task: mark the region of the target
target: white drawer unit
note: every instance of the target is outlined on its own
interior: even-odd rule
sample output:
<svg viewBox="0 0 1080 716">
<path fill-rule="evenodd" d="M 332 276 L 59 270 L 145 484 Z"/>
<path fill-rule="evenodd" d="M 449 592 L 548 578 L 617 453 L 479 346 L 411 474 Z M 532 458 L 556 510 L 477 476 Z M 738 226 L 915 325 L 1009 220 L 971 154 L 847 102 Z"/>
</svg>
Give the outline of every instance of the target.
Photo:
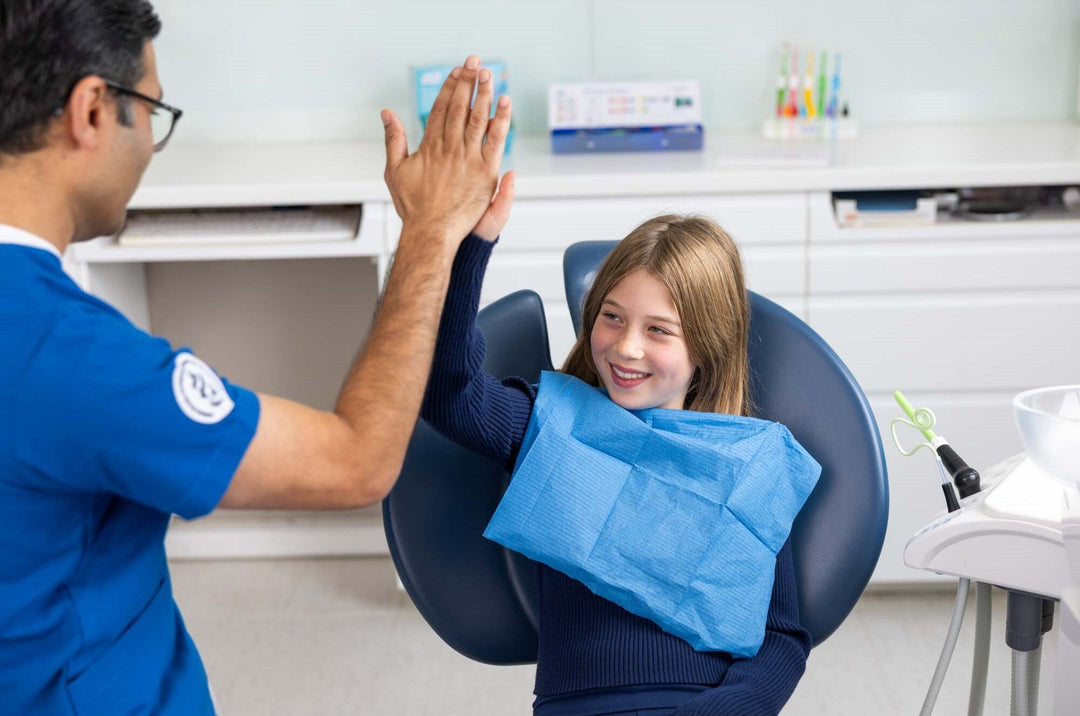
<svg viewBox="0 0 1080 716">
<path fill-rule="evenodd" d="M 662 214 L 702 214 L 714 220 L 743 246 L 762 244 L 803 244 L 806 238 L 807 212 L 806 196 L 802 194 L 746 194 L 727 196 L 647 196 L 619 198 L 521 200 L 516 202 L 504 233 L 515 246 L 562 248 L 578 241 L 621 239 L 644 220 Z"/>
<path fill-rule="evenodd" d="M 1073 328 L 1080 320 L 1080 291 L 978 294 L 974 295 L 910 294 L 899 296 L 860 296 L 818 298 L 811 294 L 808 307 L 811 325 L 836 350 L 868 393 L 901 390 L 952 391 L 1017 391 L 1029 387 L 1080 381 L 1080 332 Z"/>
<path fill-rule="evenodd" d="M 800 300 L 805 296 L 807 283 L 806 276 L 806 245 L 774 246 L 761 246 L 750 244 L 740 246 L 745 272 L 745 280 L 749 289 L 782 303 Z"/>
<path fill-rule="evenodd" d="M 953 240 L 921 237 L 886 243 L 812 246 L 809 252 L 809 285 L 815 296 L 854 294 L 907 294 L 917 292 L 981 295 L 1003 291 L 1080 288 L 1080 226 L 1075 226 L 1075 235 L 1047 238 L 1037 234 L 990 240 Z"/>
<path fill-rule="evenodd" d="M 1015 393 L 1034 386 L 1080 382 L 1080 334 L 1071 328 L 1080 320 L 1080 220 L 1039 220 L 992 223 L 947 220 L 931 226 L 848 229 L 837 227 L 828 193 L 811 193 L 807 307 L 810 323 L 845 361 L 869 397 L 881 430 L 890 477 L 890 521 L 883 552 L 873 579 L 880 584 L 935 580 L 935 575 L 903 566 L 903 551 L 908 539 L 944 507 L 935 465 L 926 450 L 908 458 L 898 454 L 888 430 L 892 419 L 903 415 L 891 396 L 899 388 L 917 405 L 932 408 L 938 417 L 937 429 L 974 468 L 984 468 L 1022 449 L 1013 421 L 1010 400 Z M 922 438 L 913 430 L 901 428 L 901 438 L 909 449 Z"/>
<path fill-rule="evenodd" d="M 742 246 L 765 244 L 804 244 L 807 236 L 807 195 L 800 193 L 763 194 L 715 195 L 613 197 L 569 199 L 536 199 L 518 198 L 515 202 L 500 244 L 502 250 L 562 249 L 579 241 L 620 240 L 645 219 L 664 214 L 700 214 L 715 220 Z M 387 215 L 387 249 L 393 251 L 400 231 L 400 220 L 392 210 Z"/>
<path fill-rule="evenodd" d="M 565 301 L 565 295 L 563 277 L 563 251 L 557 250 L 540 252 L 528 251 L 514 252 L 507 250 L 505 238 L 495 247 L 487 269 L 480 299 L 484 305 L 513 292 L 526 289 L 535 291 L 544 300 L 545 305 L 551 301 Z"/>
</svg>

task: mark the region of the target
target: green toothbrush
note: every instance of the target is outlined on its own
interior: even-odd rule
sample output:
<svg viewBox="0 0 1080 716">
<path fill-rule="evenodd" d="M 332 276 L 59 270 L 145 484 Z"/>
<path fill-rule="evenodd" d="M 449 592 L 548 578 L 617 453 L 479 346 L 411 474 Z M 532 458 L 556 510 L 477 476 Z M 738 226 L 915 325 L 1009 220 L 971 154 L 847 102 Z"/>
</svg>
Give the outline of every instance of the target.
<svg viewBox="0 0 1080 716">
<path fill-rule="evenodd" d="M 824 117 L 824 106 L 826 84 L 827 52 L 822 50 L 820 68 L 818 79 L 817 116 Z"/>
</svg>

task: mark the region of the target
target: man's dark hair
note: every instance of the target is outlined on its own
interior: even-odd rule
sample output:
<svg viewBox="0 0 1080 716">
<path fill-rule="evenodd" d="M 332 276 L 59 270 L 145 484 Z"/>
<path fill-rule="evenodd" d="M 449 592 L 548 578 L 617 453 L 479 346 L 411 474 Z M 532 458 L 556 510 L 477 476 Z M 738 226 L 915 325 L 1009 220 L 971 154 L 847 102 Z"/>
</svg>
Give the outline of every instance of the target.
<svg viewBox="0 0 1080 716">
<path fill-rule="evenodd" d="M 140 81 L 145 70 L 142 61 L 143 46 L 159 33 L 162 24 L 147 0 L 0 0 L 0 156 L 30 152 L 43 147 L 49 122 L 65 104 L 76 82 L 89 75 L 97 75 L 130 88 Z M 125 101 L 130 98 L 117 96 L 121 121 L 128 123 Z"/>
</svg>

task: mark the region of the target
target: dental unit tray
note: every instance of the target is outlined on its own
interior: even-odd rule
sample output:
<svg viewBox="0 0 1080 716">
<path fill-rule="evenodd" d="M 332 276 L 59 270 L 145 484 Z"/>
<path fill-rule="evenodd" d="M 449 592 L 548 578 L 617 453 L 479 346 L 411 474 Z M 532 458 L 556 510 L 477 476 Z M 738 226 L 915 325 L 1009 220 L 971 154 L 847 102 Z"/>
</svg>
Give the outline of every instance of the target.
<svg viewBox="0 0 1080 716">
<path fill-rule="evenodd" d="M 908 541 L 903 560 L 910 567 L 956 576 L 1058 599 L 1070 582 L 1070 573 L 1063 539 L 1062 522 L 1071 513 L 1080 518 L 1080 493 L 1075 486 L 1067 487 L 1037 468 L 1026 455 L 1017 455 L 989 469 L 984 477 L 990 485 L 981 492 L 961 502 L 961 510 L 940 515 L 921 529 Z"/>
</svg>

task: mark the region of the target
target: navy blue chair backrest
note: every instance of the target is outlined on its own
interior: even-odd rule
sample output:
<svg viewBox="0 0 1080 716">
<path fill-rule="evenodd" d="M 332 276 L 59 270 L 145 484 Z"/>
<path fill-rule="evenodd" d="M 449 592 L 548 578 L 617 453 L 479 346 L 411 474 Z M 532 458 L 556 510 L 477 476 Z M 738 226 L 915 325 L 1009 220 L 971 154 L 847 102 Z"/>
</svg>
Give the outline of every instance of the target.
<svg viewBox="0 0 1080 716">
<path fill-rule="evenodd" d="M 792 541 L 802 621 L 818 644 L 829 636 L 849 613 L 865 587 L 875 567 L 884 538 L 888 511 L 887 473 L 879 433 L 867 399 L 850 372 L 829 346 L 803 321 L 775 303 L 751 291 L 749 355 L 752 378 L 751 393 L 756 416 L 784 424 L 822 466 L 821 478 L 793 526 Z M 580 329 L 582 303 L 601 263 L 617 242 L 582 242 L 569 247 L 564 258 L 565 289 L 575 333 Z"/>
<path fill-rule="evenodd" d="M 475 660 L 493 664 L 535 663 L 537 650 L 535 570 L 530 561 L 481 536 L 510 479 L 502 467 L 442 437 L 421 420 L 415 429 L 399 480 L 383 505 L 384 528 L 397 573 L 417 608 L 440 637 L 454 649 Z M 541 370 L 552 370 L 544 312 L 539 296 L 530 291 L 518 291 L 492 304 L 479 313 L 478 324 L 486 340 L 485 371 L 500 378 L 514 375 L 538 382 Z"/>
<path fill-rule="evenodd" d="M 827 638 L 847 615 L 867 583 L 882 547 L 888 506 L 885 466 L 879 435 L 865 396 L 836 354 L 802 321 L 768 299 L 751 293 L 750 357 L 754 397 L 758 416 L 784 423 L 823 467 L 822 478 L 796 522 L 792 534 L 802 618 L 816 644 Z M 502 468 L 444 439 L 421 421 L 416 428 L 401 476 L 383 506 L 386 535 L 398 574 L 421 614 L 444 641 L 463 654 L 481 662 L 499 664 L 535 662 L 537 617 L 534 564 L 482 537 L 482 533 L 510 478 Z M 544 310 L 537 294 L 521 290 L 486 307 L 477 318 L 487 344 L 485 370 L 499 378 L 515 374 L 536 382 L 541 370 L 551 370 Z M 564 261 L 567 295 L 575 330 L 579 328 L 582 299 L 599 266 L 615 242 L 585 242 L 568 248 Z"/>
</svg>

